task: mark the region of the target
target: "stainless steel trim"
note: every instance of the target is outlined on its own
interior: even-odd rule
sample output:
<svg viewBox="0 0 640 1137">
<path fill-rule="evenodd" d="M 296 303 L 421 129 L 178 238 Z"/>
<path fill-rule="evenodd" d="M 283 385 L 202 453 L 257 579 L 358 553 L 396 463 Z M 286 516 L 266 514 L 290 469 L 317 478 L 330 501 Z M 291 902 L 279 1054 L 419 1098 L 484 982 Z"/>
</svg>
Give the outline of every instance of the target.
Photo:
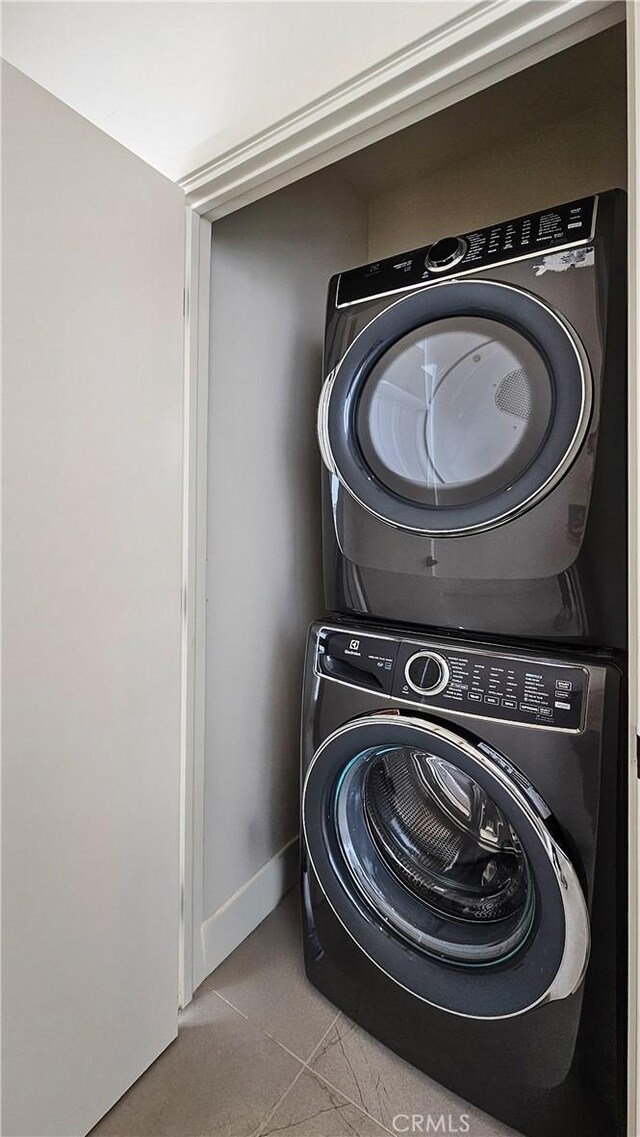
<svg viewBox="0 0 640 1137">
<path fill-rule="evenodd" d="M 448 663 L 445 658 L 438 653 L 428 650 L 422 650 L 413 654 L 406 662 L 404 672 L 406 683 L 413 691 L 421 695 L 437 695 L 447 686 L 450 676 L 450 671 Z M 441 679 L 434 687 L 427 689 L 421 688 L 414 684 L 410 677 L 409 670 L 410 666 L 415 660 L 422 658 L 426 658 L 435 660 L 441 668 Z"/>
<path fill-rule="evenodd" d="M 589 244 L 594 241 L 599 203 L 599 194 L 595 197 L 591 228 L 589 236 L 565 244 L 537 250 L 497 262 L 479 265 L 474 268 L 464 269 L 456 274 L 456 278 L 470 275 L 483 271 L 489 271 L 521 261 L 533 259 L 534 257 L 581 247 Z M 434 281 L 427 279 L 404 287 L 375 294 L 357 300 L 335 305 L 336 309 L 340 310 L 357 305 L 430 286 Z M 339 294 L 339 280 L 343 274 L 340 272 L 336 294 Z M 445 271 L 445 269 L 435 270 L 430 271 Z M 445 266 L 451 269 L 454 265 Z M 465 238 L 471 234 L 464 234 Z"/>
<path fill-rule="evenodd" d="M 362 335 L 384 313 L 379 313 L 358 333 L 337 365 L 325 381 L 318 410 L 318 438 L 322 457 L 326 466 L 339 480 L 346 492 L 370 515 L 394 529 L 431 537 L 444 538 L 470 535 L 490 530 L 525 512 L 549 493 L 572 465 L 586 435 L 591 415 L 593 400 L 593 382 L 589 362 L 584 348 L 576 333 L 567 320 L 538 297 L 519 287 L 489 280 L 482 280 L 485 286 L 527 295 L 531 301 L 537 304 L 563 328 L 577 360 L 582 388 L 580 411 L 576 428 L 563 457 L 549 477 L 523 502 L 488 521 L 473 525 L 443 530 L 433 530 L 425 527 L 402 524 L 385 516 L 365 503 L 342 476 L 336 464 L 332 451 L 328 421 L 330 401 L 334 383 L 347 354 Z M 431 283 L 430 288 L 454 287 L 460 281 L 457 276 L 448 280 Z M 404 302 L 401 297 L 396 304 Z"/>
<path fill-rule="evenodd" d="M 337 477 L 337 471 L 334 465 L 329 438 L 328 423 L 328 406 L 332 391 L 336 370 L 334 369 L 326 378 L 323 383 L 320 394 L 317 416 L 317 438 L 322 460 L 330 473 Z"/>
<path fill-rule="evenodd" d="M 358 685 L 350 681 L 327 675 L 318 668 L 318 649 L 320 636 L 325 632 L 347 632 L 346 628 L 336 625 L 323 624 L 319 631 L 314 653 L 313 670 L 316 677 L 329 682 L 334 682 L 379 698 L 383 698 L 393 703 L 404 703 L 416 709 L 432 711 L 439 714 L 462 716 L 476 722 L 480 720 L 504 725 L 508 723 L 526 730 L 540 730 L 571 735 L 578 735 L 584 731 L 589 687 L 589 672 L 587 668 L 569 663 L 555 661 L 551 658 L 544 657 L 539 661 L 549 666 L 562 666 L 583 672 L 584 678 L 584 692 L 581 725 L 576 728 L 572 728 L 526 722 L 508 718 L 497 718 L 484 714 L 460 709 L 454 702 L 450 707 L 419 702 L 401 695 L 388 694 L 382 691 L 371 692 L 371 688 Z M 375 638 L 387 641 L 391 639 L 398 643 L 406 643 L 424 646 L 424 644 L 409 637 L 398 638 L 378 633 L 366 631 L 367 638 Z M 515 653 L 499 652 L 491 650 L 489 654 L 498 659 L 512 659 L 522 662 L 530 662 L 532 657 Z M 475 649 L 465 645 L 463 650 L 469 654 L 480 655 L 488 653 L 481 648 Z"/>
<path fill-rule="evenodd" d="M 589 958 L 590 932 L 588 911 L 581 887 L 572 864 L 550 834 L 543 820 L 517 785 L 491 758 L 465 739 L 437 723 L 403 716 L 393 720 L 394 727 L 418 729 L 427 735 L 434 734 L 459 749 L 500 784 L 532 827 L 550 862 L 560 895 L 565 919 L 565 933 L 563 955 L 557 972 L 546 991 L 534 1002 L 508 1015 L 486 1016 L 468 1015 L 434 1003 L 407 987 L 382 967 L 358 942 L 352 931 L 339 915 L 324 888 L 313 859 L 307 836 L 305 802 L 310 775 L 323 753 L 336 739 L 370 725 L 378 723 L 388 726 L 390 721 L 387 715 L 373 713 L 353 720 L 331 733 L 317 749 L 307 771 L 302 792 L 302 827 L 307 854 L 317 880 L 334 914 L 351 938 L 376 967 L 413 996 L 459 1017 L 473 1019 L 485 1018 L 494 1020 L 514 1018 L 542 1004 L 566 998 L 576 992 L 584 978 Z"/>
<path fill-rule="evenodd" d="M 466 237 L 458 237 L 458 250 L 450 260 L 445 264 L 439 266 L 431 262 L 430 258 L 432 245 L 429 250 L 425 259 L 425 268 L 429 271 L 439 274 L 453 268 L 462 261 L 468 250 L 469 245 Z"/>
</svg>

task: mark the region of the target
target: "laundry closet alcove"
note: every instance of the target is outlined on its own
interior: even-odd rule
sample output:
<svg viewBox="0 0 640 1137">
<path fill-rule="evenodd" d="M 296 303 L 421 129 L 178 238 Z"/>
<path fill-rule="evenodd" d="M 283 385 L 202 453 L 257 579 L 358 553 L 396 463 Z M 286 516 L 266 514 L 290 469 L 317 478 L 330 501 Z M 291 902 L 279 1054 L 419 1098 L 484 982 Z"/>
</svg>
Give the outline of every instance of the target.
<svg viewBox="0 0 640 1137">
<path fill-rule="evenodd" d="M 201 579 L 200 614 L 206 612 L 206 635 L 200 620 L 196 636 L 202 679 L 196 704 L 196 731 L 204 733 L 195 773 L 198 824 L 194 832 L 192 986 L 196 986 L 270 910 L 297 873 L 299 693 L 306 627 L 323 609 L 320 536 L 320 462 L 315 439 L 315 419 L 322 374 L 322 335 L 327 283 L 333 273 L 456 233 L 613 187 L 627 186 L 625 26 L 619 23 L 476 94 L 212 223 L 209 273 L 208 236 L 194 225 L 191 243 L 199 248 L 200 309 L 209 321 L 209 385 L 193 419 L 208 454 L 205 496 L 202 446 L 198 455 L 200 485 L 198 534 Z M 208 536 L 205 605 L 202 549 L 205 524 Z M 192 354 L 203 353 L 203 321 Z"/>
</svg>

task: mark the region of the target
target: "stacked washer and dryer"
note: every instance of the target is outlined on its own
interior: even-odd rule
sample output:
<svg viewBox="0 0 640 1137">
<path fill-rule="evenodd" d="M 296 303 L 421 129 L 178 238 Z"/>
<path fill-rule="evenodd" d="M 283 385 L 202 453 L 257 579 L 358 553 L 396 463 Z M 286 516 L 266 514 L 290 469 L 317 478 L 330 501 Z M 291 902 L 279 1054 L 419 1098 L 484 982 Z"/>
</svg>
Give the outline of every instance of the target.
<svg viewBox="0 0 640 1137">
<path fill-rule="evenodd" d="M 305 964 L 310 981 L 350 1017 L 407 1060 L 491 1115 L 534 1137 L 613 1137 L 626 1132 L 626 670 L 627 610 L 625 196 L 612 190 L 449 239 L 340 274 L 330 281 L 318 433 L 323 462 L 323 540 L 327 617 L 310 628 L 305 667 L 302 736 L 302 880 Z"/>
</svg>

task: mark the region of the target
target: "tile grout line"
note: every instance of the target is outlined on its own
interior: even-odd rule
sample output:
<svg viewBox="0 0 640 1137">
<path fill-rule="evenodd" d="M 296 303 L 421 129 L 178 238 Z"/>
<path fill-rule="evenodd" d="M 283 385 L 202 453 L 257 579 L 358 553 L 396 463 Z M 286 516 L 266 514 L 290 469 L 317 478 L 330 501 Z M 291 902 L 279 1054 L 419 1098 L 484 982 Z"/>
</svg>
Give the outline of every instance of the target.
<svg viewBox="0 0 640 1137">
<path fill-rule="evenodd" d="M 213 991 L 221 999 L 232 1009 L 240 1014 L 245 1020 L 258 1029 L 291 1056 L 304 1065 L 307 1065 L 315 1055 L 319 1047 L 342 1014 L 339 1010 L 326 1029 L 306 1060 L 284 1043 L 268 1030 L 264 1025 L 248 1015 L 214 988 Z"/>
<path fill-rule="evenodd" d="M 307 1071 L 311 1076 L 316 1078 L 342 1097 L 353 1106 L 361 1112 L 383 1131 L 395 1137 L 392 1131 L 374 1117 L 360 1104 L 318 1072 L 312 1068 L 311 1063 L 324 1041 L 343 1014 L 339 1010 L 306 1060 L 302 1058 L 254 1020 L 214 989 L 215 993 L 232 1009 L 236 1011 L 248 1022 L 257 1028 L 300 1064 L 301 1068 L 284 1091 L 269 1114 L 260 1124 L 252 1137 L 259 1137 L 263 1128 L 272 1118 L 284 1099 L 303 1073 Z"/>
<path fill-rule="evenodd" d="M 352 1099 L 341 1089 L 336 1086 L 312 1067 L 311 1063 L 316 1056 L 321 1046 L 344 1013 L 339 1011 L 312 1051 L 307 1060 L 302 1059 L 275 1038 L 273 1038 L 285 1051 L 302 1063 L 303 1070 L 299 1071 L 294 1080 L 282 1096 L 277 1105 L 263 1124 L 263 1127 L 269 1121 L 283 1100 L 305 1069 L 310 1075 L 323 1083 L 361 1112 L 384 1132 L 396 1137 L 394 1133 L 368 1112 L 363 1106 Z M 260 1131 L 253 1137 L 259 1137 Z"/>
<path fill-rule="evenodd" d="M 371 1121 L 385 1133 L 389 1134 L 393 1137 L 398 1137 L 376 1118 L 325 1077 L 312 1068 L 311 1063 L 316 1056 L 321 1046 L 344 1013 L 339 1010 L 307 1058 L 302 1058 L 267 1030 L 262 1024 L 257 1022 L 223 995 L 216 987 L 212 986 L 214 993 L 232 1009 L 238 1013 L 248 1022 L 259 1029 L 263 1034 L 274 1042 L 290 1056 L 300 1063 L 301 1068 L 279 1098 L 270 1113 L 259 1124 L 252 1137 L 259 1137 L 264 1128 L 275 1114 L 285 1098 L 305 1071 L 337 1093 Z"/>
<path fill-rule="evenodd" d="M 252 1025 L 257 1025 L 249 1017 L 249 1016 L 214 988 L 212 988 L 214 994 L 224 1002 L 225 1004 L 238 1013 L 248 1022 L 252 1023 Z"/>
<path fill-rule="evenodd" d="M 326 1077 L 310 1067 L 308 1067 L 309 1073 L 316 1078 L 324 1083 L 347 1100 L 351 1104 L 377 1125 L 383 1132 L 391 1135 L 391 1137 L 397 1137 L 398 1132 L 388 1128 L 383 1122 L 376 1118 L 365 1109 L 362 1104 L 355 1101 L 349 1097 L 345 1090 L 336 1086 L 331 1082 Z M 500 1134 L 488 1134 L 487 1137 L 500 1137 Z M 474 1108 L 471 1103 L 463 1103 L 469 1108 Z M 524 1137 L 524 1135 L 514 1134 L 514 1137 Z M 469 1130 L 469 1137 L 473 1137 L 473 1134 Z M 496 1119 L 490 1118 L 492 1121 Z"/>
<path fill-rule="evenodd" d="M 310 1063 L 316 1055 L 325 1039 L 341 1017 L 345 1017 L 346 1021 L 350 1021 L 343 1012 L 339 1012 L 331 1025 L 325 1033 L 308 1059 L 304 1064 L 311 1075 L 325 1084 L 344 1098 L 358 1110 L 380 1127 L 383 1132 L 392 1133 L 390 1130 L 374 1117 L 360 1104 L 351 1099 L 344 1091 L 336 1086 L 325 1077 L 311 1067 Z"/>
<path fill-rule="evenodd" d="M 342 1012 L 338 1011 L 335 1016 L 315 1046 L 306 1060 L 301 1060 L 306 1067 L 309 1068 L 309 1064 L 316 1055 L 322 1044 L 325 1040 L 341 1016 Z"/>
<path fill-rule="evenodd" d="M 343 1012 L 338 1011 L 311 1052 L 306 1060 L 302 1058 L 234 1004 L 216 989 L 212 988 L 213 993 L 219 997 L 228 1007 L 236 1012 L 248 1023 L 257 1029 L 297 1062 L 301 1067 L 282 1093 L 269 1113 L 250 1137 L 259 1137 L 264 1127 L 270 1121 L 285 1098 L 305 1071 L 339 1095 L 376 1125 L 382 1132 L 397 1137 L 396 1133 L 375 1117 L 360 1103 L 351 1098 L 348 1094 L 311 1066 L 321 1046 L 341 1017 L 348 1018 Z"/>
<path fill-rule="evenodd" d="M 366 1110 L 363 1105 L 350 1098 L 344 1090 L 336 1086 L 327 1078 L 312 1068 L 311 1064 L 322 1044 L 338 1021 L 343 1016 L 343 1012 L 338 1011 L 306 1060 L 296 1053 L 239 1008 L 217 990 L 213 988 L 214 993 L 227 1005 L 274 1042 L 290 1056 L 300 1063 L 301 1067 L 290 1084 L 286 1088 L 268 1115 L 260 1124 L 252 1137 L 259 1137 L 264 1127 L 271 1119 L 283 1101 L 305 1070 L 312 1076 L 316 1078 L 342 1097 L 391 1137 L 398 1137 L 395 1133 Z"/>
<path fill-rule="evenodd" d="M 330 1088 L 342 1096 L 360 1112 L 361 1112 L 370 1120 L 380 1128 L 382 1132 L 390 1134 L 394 1137 L 398 1137 L 379 1120 L 371 1114 L 360 1104 L 356 1102 L 347 1095 L 344 1090 L 337 1087 L 325 1077 L 309 1067 L 309 1071 L 314 1077 L 323 1082 Z"/>
<path fill-rule="evenodd" d="M 270 1112 L 253 1133 L 251 1137 L 259 1137 L 265 1127 L 275 1114 L 285 1098 L 305 1071 L 339 1095 L 376 1125 L 384 1133 L 388 1133 L 392 1137 L 397 1137 L 396 1133 L 375 1117 L 360 1103 L 349 1097 L 345 1090 L 337 1086 L 326 1077 L 313 1068 L 311 1064 L 323 1043 L 341 1017 L 348 1018 L 343 1012 L 338 1011 L 311 1052 L 306 1060 L 302 1058 L 234 1004 L 214 988 L 214 993 L 228 1006 L 239 1014 L 247 1022 L 254 1026 L 300 1064 L 300 1068 L 291 1082 L 285 1089 Z"/>
<path fill-rule="evenodd" d="M 307 1063 L 272 1035 L 268 1034 L 261 1026 L 260 1028 L 266 1036 L 270 1038 L 288 1054 L 296 1060 L 300 1065 L 300 1069 L 281 1095 L 267 1117 L 262 1120 L 252 1137 L 259 1137 L 264 1128 L 269 1122 L 274 1115 L 284 1099 L 305 1071 L 309 1069 Z M 309 1056 L 309 1061 L 314 1056 L 340 1016 L 340 1012 L 338 1012 L 325 1031 Z M 259 1025 L 248 1019 L 246 1021 L 251 1021 L 253 1025 Z"/>
<path fill-rule="evenodd" d="M 280 1096 L 272 1109 L 269 1113 L 260 1123 L 252 1137 L 259 1137 L 263 1132 L 265 1127 L 273 1117 L 287 1095 L 293 1088 L 299 1079 L 304 1074 L 306 1068 L 299 1058 L 297 1060 L 300 1064 L 300 1068 L 291 1082 Z"/>
</svg>

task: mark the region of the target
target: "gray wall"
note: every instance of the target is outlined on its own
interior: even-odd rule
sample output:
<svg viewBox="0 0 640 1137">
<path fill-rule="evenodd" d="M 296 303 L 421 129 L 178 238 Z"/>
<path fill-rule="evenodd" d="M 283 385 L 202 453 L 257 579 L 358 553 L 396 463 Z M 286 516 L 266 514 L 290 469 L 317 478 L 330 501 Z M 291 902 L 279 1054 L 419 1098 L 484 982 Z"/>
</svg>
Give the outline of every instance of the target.
<svg viewBox="0 0 640 1137">
<path fill-rule="evenodd" d="M 369 255 L 371 259 L 435 239 L 449 232 L 459 232 L 602 190 L 626 185 L 627 167 L 626 97 L 626 30 L 622 23 L 477 94 L 343 162 L 345 175 L 357 185 L 366 179 L 371 187 L 369 215 Z M 405 170 L 405 176 L 392 182 L 397 169 Z"/>
<path fill-rule="evenodd" d="M 277 193 L 213 225 L 209 433 L 206 717 L 204 919 L 213 916 L 296 836 L 298 825 L 298 750 L 301 673 L 306 626 L 322 609 L 319 480 L 320 469 L 315 437 L 315 411 L 321 379 L 321 357 L 326 289 L 330 274 L 367 258 L 366 206 L 338 175 L 327 171 Z M 205 936 L 205 972 L 217 961 L 215 920 Z M 226 924 L 234 920 L 231 904 L 219 915 Z M 257 894 L 254 923 L 264 915 Z"/>
<path fill-rule="evenodd" d="M 495 143 L 485 151 L 464 154 L 431 176 L 423 176 L 371 198 L 369 217 L 369 255 L 371 259 L 392 255 L 395 251 L 428 242 L 451 232 L 456 233 L 602 190 L 625 186 L 627 163 L 625 106 L 619 99 L 610 99 L 579 113 L 547 123 L 545 127 L 525 132 L 512 139 Z"/>
</svg>

